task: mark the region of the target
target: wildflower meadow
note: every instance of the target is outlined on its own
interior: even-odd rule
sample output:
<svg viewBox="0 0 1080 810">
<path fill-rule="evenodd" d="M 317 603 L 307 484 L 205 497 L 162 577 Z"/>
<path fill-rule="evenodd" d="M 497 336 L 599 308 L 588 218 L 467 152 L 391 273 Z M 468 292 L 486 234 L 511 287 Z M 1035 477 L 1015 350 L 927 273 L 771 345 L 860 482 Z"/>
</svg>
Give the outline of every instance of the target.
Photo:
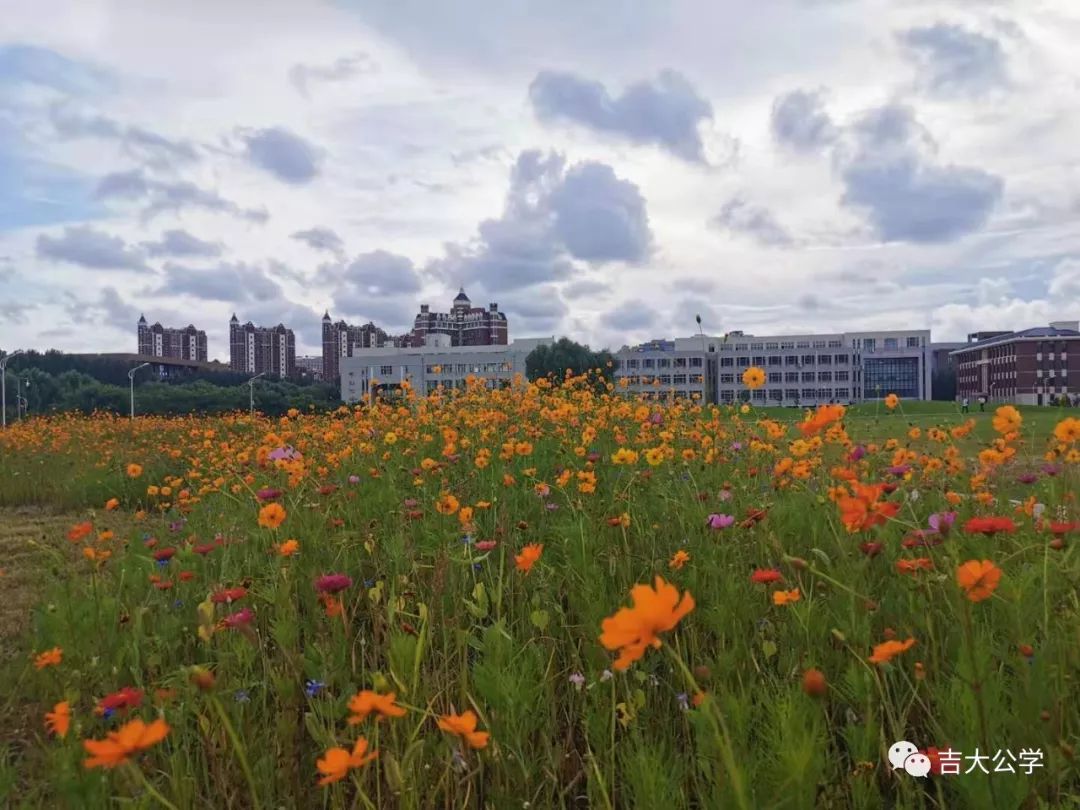
<svg viewBox="0 0 1080 810">
<path fill-rule="evenodd" d="M 463 390 L 273 419 L 249 414 L 155 418 L 61 415 L 25 420 L 0 434 L 0 587 L 5 607 L 0 788 L 9 806 L 187 808 L 1014 808 L 1072 806 L 1080 799 L 1080 625 L 1077 482 L 1080 478 L 1080 421 L 1064 409 L 996 407 L 963 415 L 950 403 L 883 402 L 801 411 L 634 399 L 591 375 L 490 390 L 477 380 Z M 15 526 L 35 522 L 15 553 Z"/>
</svg>

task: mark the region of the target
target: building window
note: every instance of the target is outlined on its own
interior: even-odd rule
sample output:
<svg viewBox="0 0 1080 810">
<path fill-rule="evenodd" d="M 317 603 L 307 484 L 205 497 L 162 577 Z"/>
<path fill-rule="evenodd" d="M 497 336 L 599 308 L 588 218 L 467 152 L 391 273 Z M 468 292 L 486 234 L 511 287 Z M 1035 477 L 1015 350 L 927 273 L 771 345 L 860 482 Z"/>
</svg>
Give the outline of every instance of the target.
<svg viewBox="0 0 1080 810">
<path fill-rule="evenodd" d="M 645 358 L 642 362 L 642 368 L 655 368 L 655 360 L 651 358 Z"/>
<path fill-rule="evenodd" d="M 735 384 L 735 378 L 734 374 L 726 373 L 722 373 L 720 376 L 720 382 L 723 384 Z"/>
<path fill-rule="evenodd" d="M 734 363 L 734 358 L 730 357 L 720 357 L 720 367 L 733 367 Z"/>
<path fill-rule="evenodd" d="M 784 361 L 786 366 L 796 366 L 800 365 L 798 356 L 794 355 L 786 355 Z"/>
<path fill-rule="evenodd" d="M 780 402 L 783 398 L 783 391 L 780 389 L 770 389 L 768 392 L 768 399 L 771 401 Z"/>
<path fill-rule="evenodd" d="M 763 356 L 753 356 L 753 365 L 759 367 L 764 366 L 766 362 L 766 358 Z"/>
<path fill-rule="evenodd" d="M 836 398 L 840 400 L 846 400 L 850 398 L 850 394 L 849 389 L 845 388 L 837 388 L 835 393 Z"/>
<path fill-rule="evenodd" d="M 776 350 L 779 348 L 779 344 L 776 342 L 765 342 L 765 350 Z"/>
<path fill-rule="evenodd" d="M 750 365 L 750 358 L 747 356 L 741 356 L 736 358 L 738 368 L 748 368 Z"/>
<path fill-rule="evenodd" d="M 740 343 L 742 344 L 736 344 L 735 347 L 736 351 L 744 351 L 748 350 L 748 345 L 744 343 Z"/>
<path fill-rule="evenodd" d="M 686 368 L 687 364 L 687 360 L 685 357 L 673 358 L 673 368 Z"/>
<path fill-rule="evenodd" d="M 815 382 L 815 372 L 805 372 L 805 371 L 801 373 L 801 382 Z"/>
<path fill-rule="evenodd" d="M 831 400 L 834 396 L 834 392 L 832 388 L 821 388 L 818 392 L 819 399 L 827 400 Z"/>
<path fill-rule="evenodd" d="M 768 383 L 773 384 L 780 383 L 783 381 L 783 377 L 782 373 L 776 372 L 771 372 L 767 375 Z"/>
<path fill-rule="evenodd" d="M 756 402 L 764 402 L 765 398 L 765 391 L 761 389 L 757 389 L 752 392 L 752 399 Z"/>
<path fill-rule="evenodd" d="M 832 365 L 832 356 L 827 354 L 822 355 L 817 355 L 817 361 L 818 365 Z"/>
<path fill-rule="evenodd" d="M 843 342 L 840 340 L 828 340 L 828 348 L 840 348 L 843 346 Z"/>
<path fill-rule="evenodd" d="M 689 364 L 691 368 L 701 368 L 703 364 L 703 358 L 699 357 L 691 357 Z"/>
<path fill-rule="evenodd" d="M 803 365 L 813 365 L 815 361 L 815 355 L 802 355 L 801 360 Z"/>
<path fill-rule="evenodd" d="M 799 380 L 799 372 L 785 372 L 784 381 L 788 383 L 797 383 Z"/>
<path fill-rule="evenodd" d="M 874 352 L 876 347 L 876 339 L 872 338 L 864 338 L 863 341 L 863 349 L 868 352 Z"/>
<path fill-rule="evenodd" d="M 720 399 L 722 402 L 729 403 L 733 401 L 734 397 L 734 391 L 729 389 L 725 389 L 720 392 Z"/>
<path fill-rule="evenodd" d="M 840 382 L 845 382 L 849 380 L 849 371 L 836 371 L 835 374 L 835 381 Z"/>
<path fill-rule="evenodd" d="M 898 348 L 898 338 L 884 338 L 884 346 L 885 350 L 894 350 Z"/>
<path fill-rule="evenodd" d="M 750 351 L 758 351 L 763 350 L 764 347 L 762 343 L 750 343 Z"/>
<path fill-rule="evenodd" d="M 919 381 L 920 362 L 918 357 L 900 358 L 877 358 L 864 360 L 863 388 L 867 395 L 880 399 L 890 393 L 894 393 L 903 398 L 916 399 L 920 398 Z"/>
<path fill-rule="evenodd" d="M 770 355 L 768 358 L 768 366 L 778 366 L 782 365 L 782 357 L 778 355 Z"/>
<path fill-rule="evenodd" d="M 832 382 L 832 372 L 828 371 L 818 372 L 817 382 Z"/>
<path fill-rule="evenodd" d="M 835 364 L 840 365 L 846 365 L 849 361 L 849 356 L 846 354 L 835 354 L 834 357 Z"/>
<path fill-rule="evenodd" d="M 825 348 L 827 343 L 823 340 L 814 340 L 812 346 L 814 348 Z"/>
<path fill-rule="evenodd" d="M 798 389 L 785 389 L 784 394 L 785 398 L 791 400 L 797 401 L 799 398 L 799 393 Z"/>
<path fill-rule="evenodd" d="M 637 359 L 628 359 L 626 362 L 626 367 L 635 369 L 639 367 L 639 363 Z"/>
<path fill-rule="evenodd" d="M 918 336 L 909 336 L 906 341 L 907 348 L 917 348 L 921 346 L 921 338 Z"/>
<path fill-rule="evenodd" d="M 380 367 L 380 375 L 385 377 L 393 374 L 393 365 L 384 365 Z"/>
<path fill-rule="evenodd" d="M 687 382 L 687 376 L 685 373 L 673 375 L 673 383 L 676 385 L 685 385 Z"/>
<path fill-rule="evenodd" d="M 662 358 L 658 360 L 658 368 L 670 368 L 671 364 L 669 358 Z"/>
<path fill-rule="evenodd" d="M 672 381 L 672 376 L 668 374 L 666 375 L 660 375 L 660 381 L 661 385 L 670 385 Z"/>
<path fill-rule="evenodd" d="M 817 389 L 811 388 L 804 388 L 801 393 L 804 400 L 814 400 L 817 396 Z"/>
</svg>

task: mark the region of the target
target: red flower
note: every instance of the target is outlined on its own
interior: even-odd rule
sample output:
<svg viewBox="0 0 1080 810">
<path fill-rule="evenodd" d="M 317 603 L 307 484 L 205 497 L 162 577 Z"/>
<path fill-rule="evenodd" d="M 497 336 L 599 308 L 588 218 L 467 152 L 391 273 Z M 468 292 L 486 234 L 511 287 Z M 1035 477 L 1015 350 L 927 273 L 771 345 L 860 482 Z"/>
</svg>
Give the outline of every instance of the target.
<svg viewBox="0 0 1080 810">
<path fill-rule="evenodd" d="M 924 570 L 933 570 L 933 564 L 931 558 L 915 558 L 913 559 L 900 559 L 896 561 L 895 565 L 897 572 L 901 574 L 914 575 L 917 571 Z"/>
<path fill-rule="evenodd" d="M 140 706 L 144 696 L 143 691 L 132 687 L 125 687 L 99 700 L 94 713 L 102 715 L 109 711 L 123 711 Z"/>
<path fill-rule="evenodd" d="M 250 624 L 254 617 L 254 614 L 251 608 L 245 608 L 227 616 L 222 619 L 221 624 L 225 627 L 233 629 L 244 627 Z"/>
<path fill-rule="evenodd" d="M 977 517 L 969 519 L 964 526 L 964 530 L 969 533 L 980 533 L 989 536 L 999 532 L 1012 533 L 1017 528 L 1011 518 L 1005 517 L 992 517 Z"/>
<path fill-rule="evenodd" d="M 177 551 L 175 547 L 167 547 L 162 549 L 161 549 L 154 552 L 153 557 L 156 561 L 169 560 L 175 555 Z"/>
<path fill-rule="evenodd" d="M 219 543 L 213 542 L 215 543 L 210 543 L 200 544 L 193 547 L 193 552 L 204 556 L 215 550 Z"/>
<path fill-rule="evenodd" d="M 196 576 L 195 572 L 189 571 L 183 571 L 179 573 L 179 579 L 183 582 L 187 582 L 193 580 Z"/>
<path fill-rule="evenodd" d="M 172 580 L 160 580 L 153 583 L 155 588 L 162 591 L 168 590 L 172 589 L 173 585 Z"/>
<path fill-rule="evenodd" d="M 247 590 L 243 587 L 237 587 L 233 588 L 219 590 L 211 595 L 211 602 L 217 604 L 237 601 L 247 595 Z"/>
<path fill-rule="evenodd" d="M 1060 536 L 1077 531 L 1080 527 L 1080 522 L 1051 522 L 1049 525 L 1050 532 L 1056 536 Z"/>
<path fill-rule="evenodd" d="M 873 557 L 881 553 L 884 547 L 882 543 L 868 541 L 860 544 L 859 548 L 867 557 Z"/>
<path fill-rule="evenodd" d="M 328 574 L 319 577 L 314 583 L 316 590 L 322 593 L 337 593 L 352 586 L 353 580 L 348 575 L 342 574 Z"/>
<path fill-rule="evenodd" d="M 497 545 L 497 540 L 483 540 L 476 542 L 475 546 L 478 551 L 485 552 L 494 549 Z"/>
<path fill-rule="evenodd" d="M 752 582 L 760 584 L 767 584 L 782 581 L 782 575 L 777 569 L 756 569 L 751 576 Z"/>
<path fill-rule="evenodd" d="M 748 513 L 746 518 L 739 524 L 741 528 L 750 528 L 759 522 L 765 519 L 767 515 L 767 511 L 763 509 L 751 509 Z"/>
<path fill-rule="evenodd" d="M 258 500 L 265 502 L 274 501 L 282 495 L 282 491 L 280 489 L 272 488 L 262 488 L 257 493 Z"/>
</svg>

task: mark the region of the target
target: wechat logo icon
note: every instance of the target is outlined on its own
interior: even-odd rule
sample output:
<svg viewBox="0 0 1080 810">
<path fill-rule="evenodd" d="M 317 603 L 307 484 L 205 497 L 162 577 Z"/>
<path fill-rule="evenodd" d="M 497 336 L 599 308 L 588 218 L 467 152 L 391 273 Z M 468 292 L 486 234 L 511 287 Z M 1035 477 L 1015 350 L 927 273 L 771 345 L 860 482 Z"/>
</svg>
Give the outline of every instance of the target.
<svg viewBox="0 0 1080 810">
<path fill-rule="evenodd" d="M 897 741 L 889 748 L 888 758 L 893 770 L 902 768 L 905 772 L 914 777 L 921 778 L 925 777 L 931 771 L 931 763 L 929 757 L 921 753 L 915 745 L 907 741 Z"/>
</svg>

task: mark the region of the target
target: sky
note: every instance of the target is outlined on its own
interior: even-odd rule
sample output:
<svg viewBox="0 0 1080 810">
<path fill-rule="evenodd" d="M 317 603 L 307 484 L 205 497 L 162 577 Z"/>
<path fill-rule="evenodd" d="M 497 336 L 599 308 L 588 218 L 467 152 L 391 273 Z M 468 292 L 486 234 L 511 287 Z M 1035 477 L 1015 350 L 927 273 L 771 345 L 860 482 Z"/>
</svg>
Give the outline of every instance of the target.
<svg viewBox="0 0 1080 810">
<path fill-rule="evenodd" d="M 445 312 L 461 286 L 477 306 L 497 301 L 509 319 L 511 338 L 564 334 L 598 348 L 697 332 L 696 315 L 711 334 L 930 328 L 934 340 L 962 340 L 969 330 L 1025 328 L 1080 316 L 1080 5 L 1073 0 L 589 0 L 290 0 L 166 3 L 159 0 L 0 1 L 0 347 L 134 352 L 137 318 L 206 329 L 212 358 L 228 359 L 228 317 L 295 329 L 299 354 L 319 354 L 321 315 L 406 332 L 421 302 Z"/>
</svg>

